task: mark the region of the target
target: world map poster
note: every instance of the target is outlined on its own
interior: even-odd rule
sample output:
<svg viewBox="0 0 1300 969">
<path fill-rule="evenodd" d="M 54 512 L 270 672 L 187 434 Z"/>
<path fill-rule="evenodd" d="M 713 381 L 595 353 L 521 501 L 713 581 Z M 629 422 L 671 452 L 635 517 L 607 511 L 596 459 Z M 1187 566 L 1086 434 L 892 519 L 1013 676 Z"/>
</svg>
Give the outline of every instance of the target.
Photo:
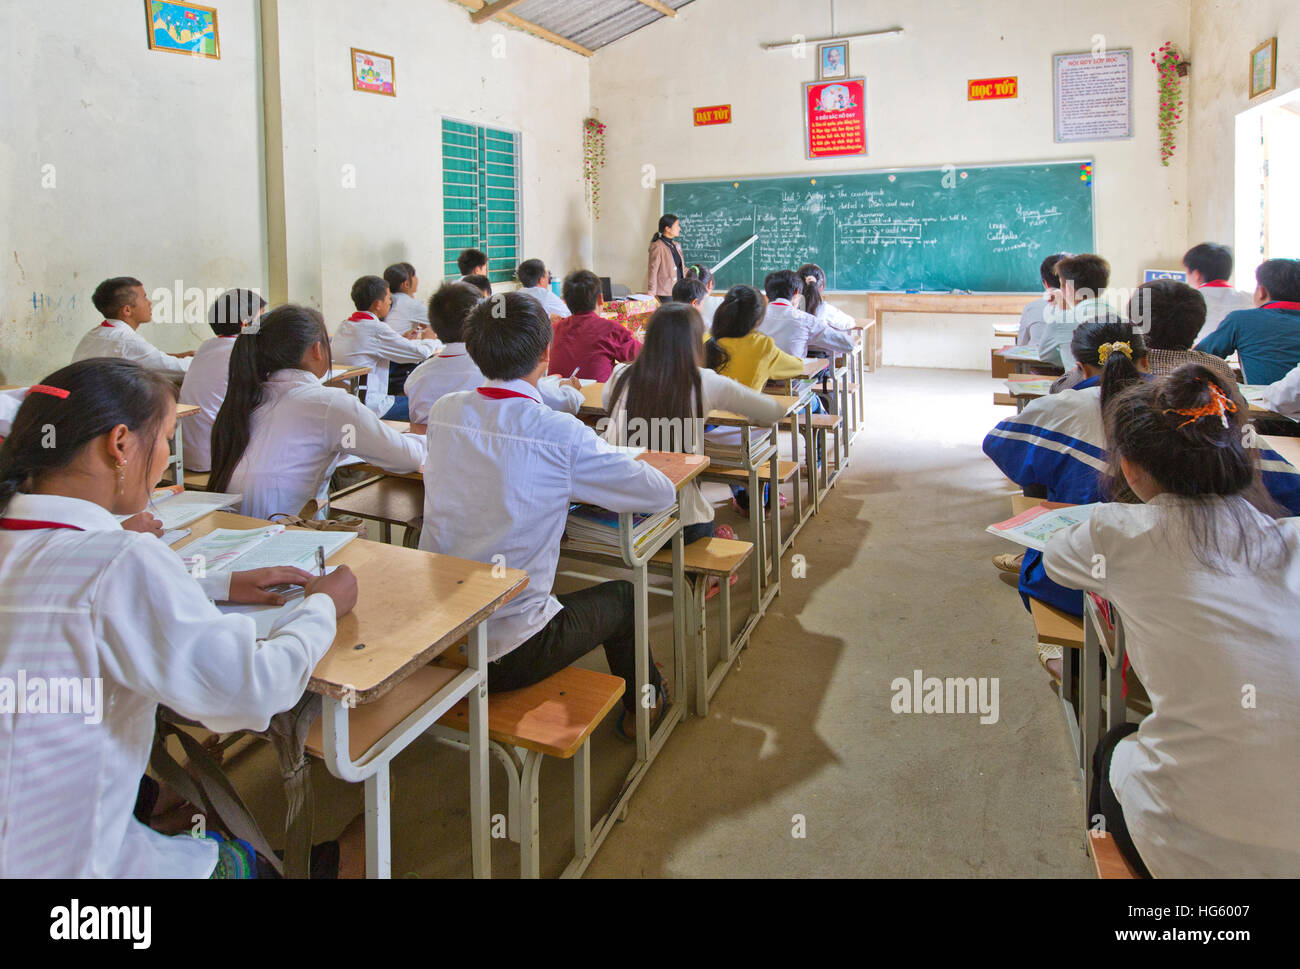
<svg viewBox="0 0 1300 969">
<path fill-rule="evenodd" d="M 220 54 L 217 12 L 215 8 L 168 0 L 148 0 L 149 28 L 150 49 L 218 59 Z"/>
</svg>

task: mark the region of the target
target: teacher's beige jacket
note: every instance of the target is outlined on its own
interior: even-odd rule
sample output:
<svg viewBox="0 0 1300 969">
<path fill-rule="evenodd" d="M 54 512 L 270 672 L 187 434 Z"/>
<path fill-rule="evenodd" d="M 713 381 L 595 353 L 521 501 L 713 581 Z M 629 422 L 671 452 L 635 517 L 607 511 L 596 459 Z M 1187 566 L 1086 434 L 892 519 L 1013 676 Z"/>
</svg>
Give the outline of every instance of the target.
<svg viewBox="0 0 1300 969">
<path fill-rule="evenodd" d="M 684 254 L 680 244 L 674 240 L 656 240 L 650 244 L 649 257 L 648 282 L 646 292 L 655 296 L 671 297 L 673 287 L 678 280 L 676 264 L 670 251 L 662 242 L 666 241 L 675 248 L 682 257 L 685 266 Z"/>
</svg>

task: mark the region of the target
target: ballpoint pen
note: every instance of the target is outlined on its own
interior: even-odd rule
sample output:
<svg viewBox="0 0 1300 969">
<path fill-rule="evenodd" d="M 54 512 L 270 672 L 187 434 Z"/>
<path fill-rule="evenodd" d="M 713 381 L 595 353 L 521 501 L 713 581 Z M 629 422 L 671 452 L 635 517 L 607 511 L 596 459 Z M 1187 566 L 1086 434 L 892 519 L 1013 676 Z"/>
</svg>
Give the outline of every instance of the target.
<svg viewBox="0 0 1300 969">
<path fill-rule="evenodd" d="M 322 577 L 326 576 L 325 554 L 323 546 L 318 546 L 316 552 L 316 562 L 319 576 Z"/>
</svg>

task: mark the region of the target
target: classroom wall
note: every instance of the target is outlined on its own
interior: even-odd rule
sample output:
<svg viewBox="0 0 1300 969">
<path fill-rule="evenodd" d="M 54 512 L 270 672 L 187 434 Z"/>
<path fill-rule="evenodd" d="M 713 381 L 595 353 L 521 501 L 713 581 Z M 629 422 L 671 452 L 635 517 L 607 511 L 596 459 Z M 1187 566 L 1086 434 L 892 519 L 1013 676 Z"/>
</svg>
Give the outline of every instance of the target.
<svg viewBox="0 0 1300 969">
<path fill-rule="evenodd" d="M 1191 202 L 1189 242 L 1215 241 L 1233 245 L 1235 230 L 1235 179 L 1234 162 L 1236 117 L 1239 113 L 1300 88 L 1300 5 L 1291 0 L 1193 0 L 1191 14 L 1191 76 L 1188 82 L 1191 112 L 1185 139 L 1188 154 L 1196 163 L 1190 167 L 1189 188 Z M 1273 36 L 1278 36 L 1277 91 L 1249 100 L 1249 60 L 1252 49 Z M 1239 288 L 1253 289 L 1253 279 L 1236 279 Z"/>
<path fill-rule="evenodd" d="M 0 185 L 0 243 L 5 267 L 0 305 L 0 384 L 34 381 L 69 361 L 77 340 L 99 320 L 89 300 L 95 286 L 110 275 L 137 275 L 149 289 L 247 287 L 322 308 L 332 328 L 352 311 L 348 294 L 353 279 L 404 259 L 417 265 L 426 297 L 442 279 L 441 116 L 521 130 L 525 256 L 539 256 L 561 272 L 591 261 L 591 226 L 584 199 L 581 125 L 589 110 L 588 59 L 499 24 L 474 27 L 464 6 L 440 0 L 220 0 L 220 61 L 149 51 L 141 0 L 48 0 L 40 4 L 0 3 L 0 30 L 13 44 L 0 97 Z M 398 98 L 353 92 L 349 65 L 352 46 L 395 56 Z M 192 312 L 192 323 L 148 324 L 141 334 L 170 352 L 192 349 L 211 333 Z M 261 37 L 268 26 L 265 63 L 271 111 L 265 110 Z M 53 165 L 54 187 L 41 188 L 47 165 Z"/>
<path fill-rule="evenodd" d="M 0 384 L 34 381 L 69 362 L 77 340 L 100 320 L 89 299 L 96 285 L 109 276 L 136 275 L 148 288 L 265 286 L 266 270 L 257 0 L 223 0 L 220 6 L 221 61 L 149 51 L 143 5 L 139 0 L 44 0 L 0 5 L 0 31 L 10 43 L 0 104 L 0 247 L 4 265 L 0 298 Z M 193 348 L 207 325 L 162 321 L 162 308 L 140 332 L 166 350 Z"/>
<path fill-rule="evenodd" d="M 836 31 L 841 34 L 902 26 L 905 36 L 856 40 L 850 46 L 850 72 L 868 77 L 869 157 L 811 162 L 803 158 L 801 84 L 816 77 L 815 46 L 802 61 L 788 51 L 766 53 L 759 43 L 831 36 L 829 4 L 795 6 L 783 0 L 712 0 L 688 5 L 675 19 L 660 21 L 597 52 L 592 61 L 592 108 L 608 126 L 602 214 L 595 226 L 596 269 L 636 288 L 645 285 L 646 249 L 660 211 L 658 186 L 643 188 L 644 165 L 652 165 L 657 180 L 1094 157 L 1097 165 L 1098 249 L 1112 261 L 1116 283 L 1135 286 L 1148 267 L 1177 265 L 1187 239 L 1187 166 L 1185 153 L 1165 169 L 1158 154 L 1156 77 L 1148 55 L 1168 40 L 1188 46 L 1189 0 L 1100 0 L 1077 8 L 1077 17 L 1034 0 L 1006 0 L 997 4 L 919 0 L 875 0 L 837 5 Z M 1097 33 L 1113 48 L 1133 48 L 1134 58 L 1135 136 L 1131 141 L 1057 145 L 1053 139 L 1052 54 L 1092 49 Z M 991 317 L 895 316 L 885 323 L 886 364 L 987 367 Z M 966 98 L 967 80 L 1007 75 L 1021 78 L 1018 100 L 969 104 Z M 732 103 L 734 124 L 694 128 L 692 107 Z M 953 331 L 949 354 L 937 359 L 931 336 L 938 327 Z M 851 313 L 865 311 L 864 298 L 838 299 Z"/>
<path fill-rule="evenodd" d="M 427 297 L 441 281 L 444 260 L 442 227 L 441 118 L 445 116 L 522 132 L 521 155 L 525 257 L 542 257 L 557 273 L 576 267 L 589 257 L 591 226 L 583 195 L 581 131 L 589 109 L 587 59 L 524 33 L 494 24 L 473 26 L 466 8 L 441 0 L 292 0 L 308 9 L 315 28 L 311 52 L 303 51 L 301 39 L 282 35 L 282 50 L 293 63 L 314 62 L 316 88 L 285 102 L 286 115 L 315 114 L 315 141 L 300 140 L 301 150 L 316 153 L 316 184 L 288 183 L 291 206 L 319 205 L 321 304 L 331 329 L 353 312 L 348 293 L 355 278 L 401 260 L 413 262 L 421 276 L 421 295 Z M 351 46 L 395 56 L 397 98 L 353 92 L 349 70 Z M 301 266 L 300 279 L 311 273 Z"/>
</svg>

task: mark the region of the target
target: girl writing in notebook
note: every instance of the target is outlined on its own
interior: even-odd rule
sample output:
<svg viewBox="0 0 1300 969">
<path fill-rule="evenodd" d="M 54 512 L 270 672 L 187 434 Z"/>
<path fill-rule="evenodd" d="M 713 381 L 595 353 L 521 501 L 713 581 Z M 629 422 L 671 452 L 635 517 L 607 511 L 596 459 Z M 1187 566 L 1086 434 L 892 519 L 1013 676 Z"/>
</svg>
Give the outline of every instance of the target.
<svg viewBox="0 0 1300 969">
<path fill-rule="evenodd" d="M 281 514 L 299 515 L 313 499 L 318 516 L 327 507 L 330 475 L 346 457 L 355 457 L 394 472 L 415 472 L 424 464 L 424 438 L 395 431 L 347 391 L 322 385 L 321 379 L 331 372 L 330 340 L 321 314 L 312 309 L 291 305 L 277 308 L 263 318 L 256 332 L 246 332 L 237 340 L 231 357 L 229 387 L 212 435 L 211 490 L 243 494 L 240 513 L 261 519 Z"/>
<path fill-rule="evenodd" d="M 31 389 L 0 452 L 0 678 L 7 682 L 68 683 L 78 688 L 80 702 L 59 703 L 56 693 L 47 690 L 39 707 L 9 709 L 0 719 L 0 818 L 0 877 L 208 877 L 252 860 L 239 857 L 235 843 L 155 833 L 132 816 L 152 745 L 159 703 L 216 731 L 265 730 L 273 714 L 289 709 L 302 697 L 312 670 L 333 643 L 336 618 L 350 611 L 356 599 L 356 580 L 345 567 L 320 580 L 298 574 L 308 595 L 260 641 L 250 616 L 221 614 L 175 552 L 152 536 L 122 529 L 116 516 L 140 514 L 169 460 L 169 442 L 176 424 L 174 387 L 166 377 L 129 361 L 94 359 L 65 367 Z M 265 570 L 231 578 L 221 600 L 268 601 L 266 587 L 285 580 L 285 570 Z"/>
<path fill-rule="evenodd" d="M 1124 620 L 1128 660 L 1150 696 L 1153 711 L 1141 723 L 1118 726 L 1101 741 L 1095 753 L 1089 816 L 1099 817 L 1133 868 L 1155 877 L 1300 876 L 1300 744 L 1300 659 L 1295 628 L 1300 609 L 1300 528 L 1294 520 L 1277 521 L 1249 499 L 1258 487 L 1257 458 L 1248 445 L 1245 406 L 1211 369 L 1190 364 L 1163 378 L 1130 387 L 1111 402 L 1105 415 L 1113 470 L 1142 502 L 1096 508 L 1090 520 L 1053 536 L 1043 556 L 1046 573 L 1062 586 L 1089 591 L 1110 601 Z"/>
</svg>

